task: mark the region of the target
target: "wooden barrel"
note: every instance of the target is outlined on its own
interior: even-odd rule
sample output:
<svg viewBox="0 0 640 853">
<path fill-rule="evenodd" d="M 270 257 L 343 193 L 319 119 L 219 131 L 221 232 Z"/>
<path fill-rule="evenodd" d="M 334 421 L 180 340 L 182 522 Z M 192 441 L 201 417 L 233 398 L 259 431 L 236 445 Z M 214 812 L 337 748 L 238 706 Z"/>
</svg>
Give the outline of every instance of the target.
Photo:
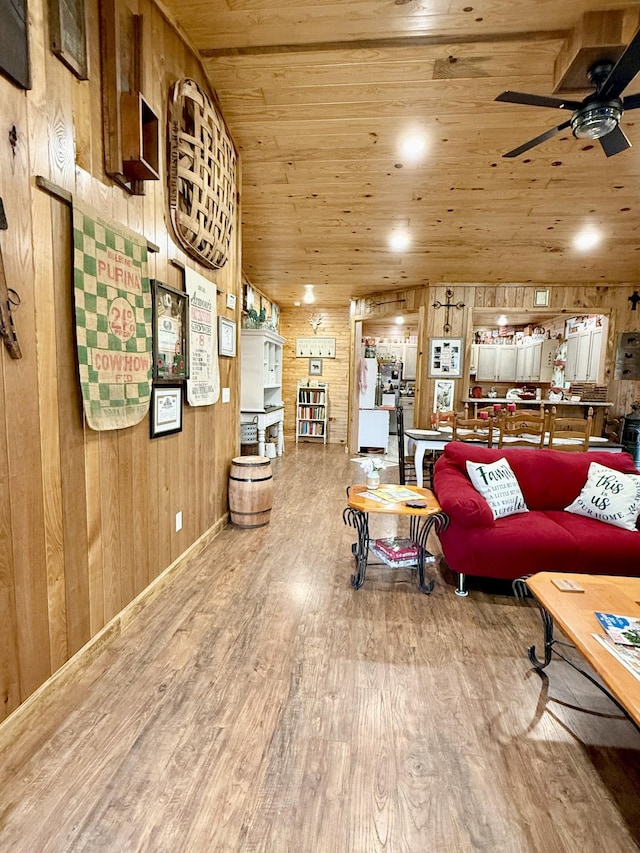
<svg viewBox="0 0 640 853">
<path fill-rule="evenodd" d="M 230 514 L 231 521 L 234 525 L 245 528 L 253 528 L 263 526 L 269 523 L 272 504 L 273 489 L 271 464 L 269 459 L 263 456 L 254 455 L 237 457 L 232 460 L 228 491 Z"/>
</svg>

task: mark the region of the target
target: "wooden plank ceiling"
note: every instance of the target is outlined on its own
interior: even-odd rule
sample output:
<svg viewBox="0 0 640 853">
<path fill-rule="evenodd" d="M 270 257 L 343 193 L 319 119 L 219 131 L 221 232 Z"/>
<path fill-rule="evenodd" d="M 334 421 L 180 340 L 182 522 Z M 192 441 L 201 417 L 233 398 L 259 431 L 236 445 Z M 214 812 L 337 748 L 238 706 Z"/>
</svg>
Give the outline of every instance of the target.
<svg viewBox="0 0 640 853">
<path fill-rule="evenodd" d="M 304 284 L 315 284 L 318 307 L 346 305 L 352 296 L 437 282 L 635 283 L 640 267 L 640 111 L 626 113 L 621 123 L 634 148 L 607 159 L 597 142 L 575 139 L 568 130 L 517 159 L 503 159 L 501 154 L 571 117 L 566 111 L 498 103 L 493 98 L 505 89 L 550 95 L 554 91 L 553 66 L 565 39 L 587 11 L 638 8 L 636 0 L 358 0 L 165 0 L 165 5 L 200 54 L 242 159 L 243 267 L 249 279 L 284 307 L 302 298 Z M 413 166 L 398 153 L 402 138 L 416 130 L 427 135 L 427 156 Z M 598 248 L 585 254 L 573 249 L 573 237 L 587 225 L 601 229 L 604 238 Z M 387 247 L 391 231 L 407 230 L 412 243 L 406 251 L 394 252 Z M 640 92 L 640 75 L 624 93 Z"/>
</svg>

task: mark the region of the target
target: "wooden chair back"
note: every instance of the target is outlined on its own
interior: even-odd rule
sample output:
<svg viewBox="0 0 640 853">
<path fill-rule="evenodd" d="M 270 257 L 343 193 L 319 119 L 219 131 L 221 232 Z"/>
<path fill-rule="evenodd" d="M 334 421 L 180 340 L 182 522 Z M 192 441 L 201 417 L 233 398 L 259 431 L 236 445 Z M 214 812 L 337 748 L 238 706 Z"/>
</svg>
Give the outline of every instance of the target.
<svg viewBox="0 0 640 853">
<path fill-rule="evenodd" d="M 566 451 L 589 451 L 589 438 L 591 434 L 593 419 L 593 408 L 589 407 L 586 418 L 564 417 L 557 417 L 555 405 L 551 410 L 549 425 L 549 448 Z"/>
<path fill-rule="evenodd" d="M 466 418 L 456 414 L 453 424 L 452 440 L 466 442 L 484 442 L 490 449 L 493 445 L 493 431 L 497 421 L 493 418 L 482 419 L 478 418 Z"/>
<path fill-rule="evenodd" d="M 624 416 L 612 416 L 606 408 L 604 416 L 603 436 L 613 443 L 621 443 L 622 435 L 624 424 Z"/>
<path fill-rule="evenodd" d="M 450 411 L 442 412 L 438 407 L 431 415 L 430 421 L 432 426 L 437 429 L 443 426 L 452 426 L 455 418 L 455 411 Z"/>
<path fill-rule="evenodd" d="M 522 409 L 499 419 L 498 425 L 499 427 L 498 448 L 502 448 L 504 443 L 507 447 L 515 446 L 522 446 L 543 448 L 545 439 L 547 422 L 545 414 L 540 415 L 530 410 Z"/>
</svg>

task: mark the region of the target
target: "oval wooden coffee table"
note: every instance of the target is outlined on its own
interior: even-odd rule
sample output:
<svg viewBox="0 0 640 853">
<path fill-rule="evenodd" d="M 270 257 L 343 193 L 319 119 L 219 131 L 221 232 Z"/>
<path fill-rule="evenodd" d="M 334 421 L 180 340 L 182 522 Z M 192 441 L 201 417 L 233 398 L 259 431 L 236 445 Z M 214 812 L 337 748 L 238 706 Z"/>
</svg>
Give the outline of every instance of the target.
<svg viewBox="0 0 640 853">
<path fill-rule="evenodd" d="M 351 584 L 354 589 L 359 589 L 364 583 L 371 547 L 369 532 L 369 513 L 380 514 L 409 516 L 409 537 L 418 547 L 418 554 L 415 560 L 418 576 L 418 583 L 421 591 L 428 595 L 433 589 L 435 580 L 425 581 L 425 556 L 428 552 L 426 546 L 428 537 L 433 527 L 438 532 L 445 529 L 448 524 L 448 518 L 430 490 L 413 486 L 402 486 L 395 484 L 381 484 L 381 490 L 397 490 L 397 496 L 406 496 L 403 500 L 382 502 L 366 497 L 367 485 L 351 485 L 347 490 L 348 504 L 343 513 L 343 521 L 357 531 L 358 539 L 352 546 L 352 552 L 356 561 L 356 573 L 351 578 Z M 406 497 L 409 492 L 413 493 L 408 499 L 424 502 L 423 508 L 407 506 Z"/>
</svg>

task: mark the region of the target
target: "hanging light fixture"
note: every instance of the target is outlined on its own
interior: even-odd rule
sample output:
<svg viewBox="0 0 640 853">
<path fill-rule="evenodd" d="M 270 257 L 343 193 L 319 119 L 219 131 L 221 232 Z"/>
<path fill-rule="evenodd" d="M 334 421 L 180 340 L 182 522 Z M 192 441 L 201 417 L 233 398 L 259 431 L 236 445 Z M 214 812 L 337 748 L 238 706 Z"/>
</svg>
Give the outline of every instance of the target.
<svg viewBox="0 0 640 853">
<path fill-rule="evenodd" d="M 306 304 L 311 304 L 315 302 L 314 285 L 308 284 L 304 286 L 305 292 L 303 298 L 303 302 Z"/>
</svg>

